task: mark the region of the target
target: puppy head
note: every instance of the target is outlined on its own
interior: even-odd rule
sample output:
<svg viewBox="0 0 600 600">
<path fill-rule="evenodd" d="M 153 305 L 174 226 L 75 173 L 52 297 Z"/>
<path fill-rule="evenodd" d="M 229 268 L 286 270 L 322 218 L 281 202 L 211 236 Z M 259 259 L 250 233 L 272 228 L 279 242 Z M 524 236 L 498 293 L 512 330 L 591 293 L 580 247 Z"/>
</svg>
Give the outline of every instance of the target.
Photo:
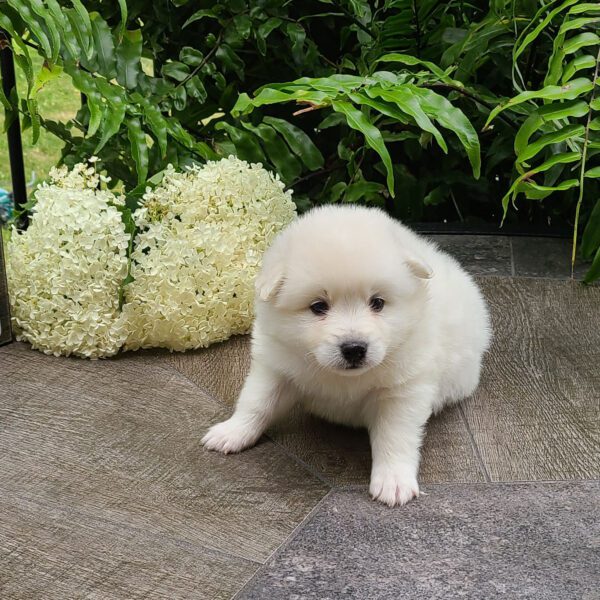
<svg viewBox="0 0 600 600">
<path fill-rule="evenodd" d="M 405 248 L 398 238 L 400 227 L 382 212 L 372 209 L 327 207 L 312 211 L 297 221 L 280 236 L 265 256 L 262 270 L 257 280 L 257 314 L 262 326 L 281 343 L 297 351 L 303 360 L 315 367 L 346 376 L 358 375 L 385 363 L 402 344 L 417 323 L 426 295 L 426 280 L 432 276 L 431 269 L 423 260 Z"/>
</svg>

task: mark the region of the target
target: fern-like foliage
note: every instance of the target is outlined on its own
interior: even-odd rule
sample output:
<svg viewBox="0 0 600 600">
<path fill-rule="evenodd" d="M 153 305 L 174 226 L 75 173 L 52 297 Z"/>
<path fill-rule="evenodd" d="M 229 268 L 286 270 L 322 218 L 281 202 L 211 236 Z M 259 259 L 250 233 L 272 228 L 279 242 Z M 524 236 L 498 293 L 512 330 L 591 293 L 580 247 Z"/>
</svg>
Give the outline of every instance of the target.
<svg viewBox="0 0 600 600">
<path fill-rule="evenodd" d="M 514 84 L 521 92 L 495 108 L 488 117 L 487 126 L 502 112 L 510 110 L 526 115 L 514 139 L 516 177 L 503 199 L 503 208 L 505 217 L 511 201 L 514 205 L 520 195 L 531 200 L 542 200 L 554 193 L 573 189 L 578 192 L 575 207 L 572 260 L 575 264 L 579 229 L 580 215 L 587 181 L 600 178 L 600 97 L 598 93 L 600 58 L 600 3 L 583 3 L 578 0 L 562 0 L 542 7 L 520 35 L 512 55 Z M 523 72 L 521 61 L 543 36 L 551 36 L 552 44 L 542 88 L 530 90 Z M 598 200 L 583 234 L 582 251 L 584 258 L 594 259 L 585 281 L 590 281 L 600 276 L 600 200 Z"/>
</svg>

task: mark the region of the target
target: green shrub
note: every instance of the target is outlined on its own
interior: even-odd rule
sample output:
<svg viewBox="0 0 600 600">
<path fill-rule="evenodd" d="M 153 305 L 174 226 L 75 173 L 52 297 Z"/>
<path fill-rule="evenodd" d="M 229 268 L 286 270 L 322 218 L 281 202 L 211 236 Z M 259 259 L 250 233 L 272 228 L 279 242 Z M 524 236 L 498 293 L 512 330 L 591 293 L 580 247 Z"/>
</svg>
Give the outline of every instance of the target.
<svg viewBox="0 0 600 600">
<path fill-rule="evenodd" d="M 19 108 L 35 139 L 43 126 L 65 140 L 63 160 L 68 166 L 96 153 L 107 171 L 127 187 L 132 206 L 148 181 L 156 181 L 168 163 L 179 166 L 233 153 L 277 171 L 287 185 L 293 186 L 299 210 L 324 202 L 364 202 L 385 207 L 391 214 L 407 220 L 483 220 L 572 225 L 576 236 L 583 233 L 582 256 L 595 259 L 588 278 L 600 276 L 600 214 L 597 157 L 600 147 L 597 87 L 599 5 L 578 0 L 473 2 L 328 0 L 297 2 L 280 0 L 244 1 L 132 0 L 106 1 L 8 0 L 0 5 L 0 25 L 12 34 L 15 57 L 28 75 L 30 85 Z M 74 120 L 64 123 L 50 122 L 37 113 L 36 96 L 43 84 L 65 71 L 86 99 Z M 31 67 L 31 53 L 41 54 L 46 62 L 37 74 Z M 3 97 L 5 108 L 15 111 L 14 103 Z M 509 209 L 521 195 L 518 212 Z"/>
</svg>

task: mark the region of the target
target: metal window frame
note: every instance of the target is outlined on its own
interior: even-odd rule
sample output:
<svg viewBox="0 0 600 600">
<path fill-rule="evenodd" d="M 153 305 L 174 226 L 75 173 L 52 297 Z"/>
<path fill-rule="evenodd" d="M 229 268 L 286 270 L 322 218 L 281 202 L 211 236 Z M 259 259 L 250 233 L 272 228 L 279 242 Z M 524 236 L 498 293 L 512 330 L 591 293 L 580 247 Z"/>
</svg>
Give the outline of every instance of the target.
<svg viewBox="0 0 600 600">
<path fill-rule="evenodd" d="M 23 228 L 27 226 L 27 216 L 24 210 L 27 200 L 27 193 L 24 164 L 24 159 L 21 136 L 20 118 L 17 112 L 16 117 L 7 129 L 7 134 L 12 185 L 12 194 L 15 210 L 23 213 L 19 224 Z M 10 35 L 0 28 L 0 77 L 4 93 L 7 98 L 14 98 L 18 104 L 18 98 L 13 53 L 10 44 Z M 13 339 L 4 252 L 2 237 L 0 232 L 0 345 L 10 343 Z"/>
</svg>

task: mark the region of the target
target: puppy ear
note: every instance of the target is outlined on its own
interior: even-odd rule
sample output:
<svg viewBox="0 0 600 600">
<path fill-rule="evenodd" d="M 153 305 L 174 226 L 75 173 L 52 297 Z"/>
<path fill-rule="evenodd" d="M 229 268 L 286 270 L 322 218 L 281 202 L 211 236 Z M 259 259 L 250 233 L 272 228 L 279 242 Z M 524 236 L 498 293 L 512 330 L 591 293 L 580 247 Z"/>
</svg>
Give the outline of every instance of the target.
<svg viewBox="0 0 600 600">
<path fill-rule="evenodd" d="M 414 244 L 414 234 L 399 222 L 394 220 L 394 236 L 398 243 L 400 251 L 400 256 L 411 272 L 416 278 L 427 280 L 432 278 L 434 274 L 432 268 L 423 259 L 408 248 Z"/>
<path fill-rule="evenodd" d="M 284 280 L 284 274 L 283 263 L 280 261 L 269 260 L 269 257 L 267 257 L 260 272 L 257 277 L 255 284 L 256 291 L 259 298 L 264 301 L 268 301 L 278 294 Z"/>
<path fill-rule="evenodd" d="M 421 259 L 414 256 L 410 256 L 405 259 L 405 263 L 406 263 L 410 270 L 417 278 L 424 279 L 431 279 L 433 276 L 433 271 L 427 263 Z"/>
</svg>

